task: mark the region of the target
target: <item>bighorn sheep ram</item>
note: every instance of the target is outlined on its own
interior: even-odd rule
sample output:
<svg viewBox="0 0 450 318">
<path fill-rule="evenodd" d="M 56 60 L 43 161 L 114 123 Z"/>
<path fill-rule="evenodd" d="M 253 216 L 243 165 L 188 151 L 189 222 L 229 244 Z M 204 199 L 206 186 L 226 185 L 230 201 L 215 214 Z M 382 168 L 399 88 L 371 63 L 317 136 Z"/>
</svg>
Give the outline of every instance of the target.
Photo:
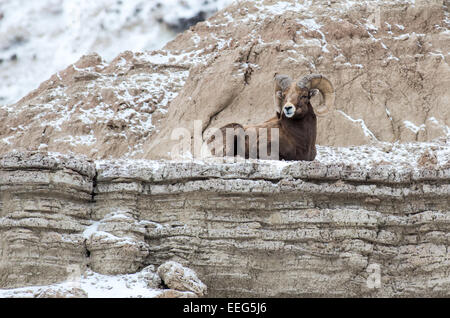
<svg viewBox="0 0 450 318">
<path fill-rule="evenodd" d="M 303 77 L 297 82 L 293 81 L 288 75 L 274 75 L 275 86 L 274 98 L 276 111 L 276 116 L 261 124 L 249 126 L 245 126 L 235 123 L 228 124 L 220 129 L 223 138 L 211 151 L 213 155 L 235 156 L 239 154 L 245 154 L 245 158 L 262 158 L 260 145 L 264 141 L 266 145 L 265 154 L 272 148 L 272 144 L 278 142 L 274 148 L 278 150 L 278 160 L 302 160 L 313 161 L 316 156 L 316 150 L 317 116 L 326 115 L 334 105 L 334 99 L 335 95 L 333 86 L 327 78 L 319 74 L 312 74 Z M 310 99 L 320 91 L 324 103 L 315 109 L 311 105 Z M 233 139 L 229 138 L 228 146 L 226 135 L 230 128 L 235 131 L 232 135 Z M 278 138 L 271 139 L 271 132 L 278 127 Z M 208 139 L 208 145 L 210 149 L 216 139 L 214 135 Z M 250 132 L 253 132 L 255 138 L 253 140 Z M 241 131 L 240 136 L 236 131 Z M 220 154 L 215 150 L 220 149 Z"/>
</svg>

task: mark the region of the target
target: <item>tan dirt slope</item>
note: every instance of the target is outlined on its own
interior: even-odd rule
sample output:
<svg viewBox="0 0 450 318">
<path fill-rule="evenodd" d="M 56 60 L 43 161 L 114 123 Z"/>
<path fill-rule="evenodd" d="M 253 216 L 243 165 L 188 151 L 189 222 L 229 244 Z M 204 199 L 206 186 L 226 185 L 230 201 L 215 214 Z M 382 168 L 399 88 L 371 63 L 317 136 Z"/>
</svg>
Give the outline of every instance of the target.
<svg viewBox="0 0 450 318">
<path fill-rule="evenodd" d="M 336 91 L 336 108 L 328 116 L 319 120 L 318 141 L 319 145 L 342 146 L 367 144 L 380 141 L 391 142 L 429 141 L 449 134 L 450 119 L 449 94 L 450 81 L 449 54 L 450 41 L 448 1 L 348 1 L 240 1 L 180 35 L 160 51 L 136 53 L 125 52 L 108 64 L 95 54 L 85 57 L 54 76 L 16 104 L 0 107 L 0 154 L 16 149 L 31 150 L 35 149 L 83 154 L 91 158 L 168 158 L 174 143 L 169 136 L 175 127 L 192 128 L 193 120 L 202 120 L 203 129 L 232 122 L 244 124 L 257 123 L 273 116 L 272 79 L 275 72 L 288 74 L 296 78 L 308 73 L 322 73 L 334 83 Z"/>
</svg>

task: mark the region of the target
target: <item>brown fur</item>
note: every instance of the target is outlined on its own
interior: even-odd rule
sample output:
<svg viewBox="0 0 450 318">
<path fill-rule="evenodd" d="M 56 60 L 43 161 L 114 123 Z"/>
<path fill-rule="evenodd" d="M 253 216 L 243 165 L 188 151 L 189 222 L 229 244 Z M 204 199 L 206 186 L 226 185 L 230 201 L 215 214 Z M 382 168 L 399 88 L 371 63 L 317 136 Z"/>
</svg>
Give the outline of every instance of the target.
<svg viewBox="0 0 450 318">
<path fill-rule="evenodd" d="M 229 124 L 221 128 L 223 139 L 223 153 L 227 156 L 236 156 L 239 152 L 240 147 L 245 147 L 245 158 L 253 157 L 251 150 L 257 154 L 256 158 L 260 158 L 260 154 L 255 149 L 249 147 L 259 147 L 259 128 L 266 128 L 268 133 L 267 141 L 268 153 L 271 149 L 270 128 L 279 128 L 279 160 L 304 160 L 311 161 L 315 159 L 316 153 L 316 149 L 315 144 L 316 140 L 317 120 L 314 110 L 310 102 L 310 98 L 318 91 L 298 87 L 294 81 L 288 85 L 278 86 L 275 93 L 276 104 L 279 109 L 276 113 L 276 116 L 261 124 L 250 126 L 245 126 L 235 123 Z M 257 133 L 257 143 L 249 143 L 250 138 L 245 135 L 245 145 L 241 145 L 240 138 L 235 136 L 233 141 L 234 145 L 234 152 L 226 152 L 227 148 L 226 131 L 227 128 L 240 129 L 244 132 L 249 132 L 250 129 L 256 129 Z M 296 109 L 293 116 L 288 118 L 284 112 L 283 107 L 293 104 Z M 214 136 L 207 141 L 210 143 L 214 141 Z"/>
</svg>

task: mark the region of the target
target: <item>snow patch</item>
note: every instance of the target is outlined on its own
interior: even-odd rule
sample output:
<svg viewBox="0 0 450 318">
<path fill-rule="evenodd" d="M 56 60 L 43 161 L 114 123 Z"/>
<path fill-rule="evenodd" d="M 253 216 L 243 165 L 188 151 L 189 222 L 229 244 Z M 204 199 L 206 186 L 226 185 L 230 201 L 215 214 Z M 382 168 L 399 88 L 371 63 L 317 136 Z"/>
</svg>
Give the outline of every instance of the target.
<svg viewBox="0 0 450 318">
<path fill-rule="evenodd" d="M 140 272 L 132 274 L 118 275 L 104 275 L 96 273 L 89 269 L 74 281 L 68 281 L 57 284 L 42 286 L 34 286 L 12 289 L 0 289 L 0 298 L 8 298 L 12 297 L 19 298 L 31 298 L 44 292 L 50 294 L 57 291 L 69 293 L 75 288 L 83 290 L 87 294 L 88 298 L 155 298 L 163 291 L 160 289 L 149 288 L 146 281 Z"/>
<path fill-rule="evenodd" d="M 414 133 L 416 134 L 421 130 L 425 130 L 426 127 L 425 124 L 422 124 L 419 126 L 416 125 L 410 121 L 404 120 L 403 122 L 406 128 L 410 130 Z"/>
<path fill-rule="evenodd" d="M 378 140 L 377 139 L 373 133 L 369 130 L 365 123 L 363 119 L 354 119 L 342 111 L 340 110 L 337 111 L 340 113 L 349 120 L 353 122 L 358 123 L 361 127 L 365 136 L 369 137 L 374 140 Z"/>
</svg>

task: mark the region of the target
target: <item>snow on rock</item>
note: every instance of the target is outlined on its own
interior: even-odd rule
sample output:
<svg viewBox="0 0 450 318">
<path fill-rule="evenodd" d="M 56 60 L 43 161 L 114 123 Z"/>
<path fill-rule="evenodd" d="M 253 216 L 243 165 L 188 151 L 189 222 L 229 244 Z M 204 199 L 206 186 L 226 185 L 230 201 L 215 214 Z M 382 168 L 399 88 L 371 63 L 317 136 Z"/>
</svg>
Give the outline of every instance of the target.
<svg viewBox="0 0 450 318">
<path fill-rule="evenodd" d="M 83 290 L 79 288 L 72 286 L 72 284 L 54 284 L 56 285 L 38 286 L 33 286 L 20 288 L 10 289 L 0 289 L 0 298 L 87 298 L 88 294 Z"/>
<path fill-rule="evenodd" d="M 450 164 L 450 147 L 448 139 L 443 139 L 439 141 L 424 143 L 375 143 L 370 145 L 366 145 L 349 147 L 330 147 L 318 146 L 316 160 L 321 163 L 328 164 L 339 163 L 363 167 L 369 169 L 380 165 L 399 170 L 406 169 L 420 170 L 423 166 L 421 158 L 428 153 L 432 153 L 435 158 L 433 166 L 437 169 L 447 169 Z"/>
<path fill-rule="evenodd" d="M 177 0 L 167 1 L 152 0 L 148 1 L 136 0 L 119 1 L 113 0 L 66 0 L 62 1 L 48 0 L 35 1 L 21 0 L 0 0 L 0 77 L 2 84 L 0 88 L 0 105 L 14 103 L 56 72 L 75 62 L 83 55 L 96 52 L 109 61 L 125 50 L 138 51 L 159 49 L 175 37 L 177 33 L 186 29 L 192 25 L 207 18 L 216 11 L 231 3 L 231 0 L 189 1 Z"/>
<path fill-rule="evenodd" d="M 187 68 L 180 66 L 164 66 L 141 59 L 142 54 L 129 52 L 122 54 L 111 63 L 107 65 L 100 56 L 93 54 L 85 56 L 64 70 L 59 72 L 44 83 L 21 104 L 13 107 L 3 107 L 3 114 L 12 120 L 1 128 L 6 134 L 16 136 L 11 138 L 5 137 L 0 140 L 0 148 L 11 143 L 17 143 L 19 138 L 35 131 L 33 139 L 46 149 L 65 149 L 77 152 L 89 152 L 89 155 L 100 156 L 119 154 L 129 156 L 142 152 L 142 139 L 154 131 L 156 123 L 164 116 L 167 105 L 177 94 L 178 90 L 182 87 L 188 74 Z M 123 146 L 116 148 L 114 140 L 122 140 Z M 48 92 L 47 98 L 38 93 L 43 91 Z M 103 147 L 109 143 L 108 150 Z M 47 138 L 50 133 L 53 137 Z"/>
<path fill-rule="evenodd" d="M 117 275 L 103 275 L 88 269 L 79 276 L 70 277 L 67 281 L 61 283 L 43 286 L 35 286 L 11 289 L 0 289 L 0 298 L 155 298 L 166 292 L 165 290 L 160 288 L 161 281 L 153 266 L 148 266 L 141 271 L 133 274 Z"/>
</svg>

